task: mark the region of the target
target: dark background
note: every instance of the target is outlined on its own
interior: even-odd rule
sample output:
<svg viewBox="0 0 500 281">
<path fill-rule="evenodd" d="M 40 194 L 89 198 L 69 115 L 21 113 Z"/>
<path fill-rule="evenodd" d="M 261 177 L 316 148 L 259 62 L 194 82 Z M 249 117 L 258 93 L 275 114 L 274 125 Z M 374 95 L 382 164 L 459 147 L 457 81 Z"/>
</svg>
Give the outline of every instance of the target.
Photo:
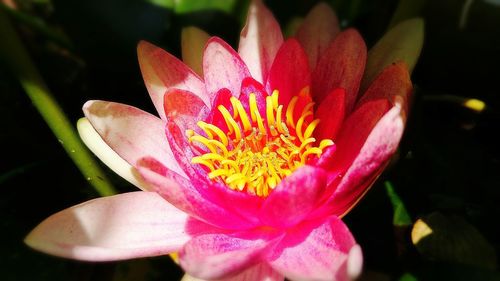
<svg viewBox="0 0 500 281">
<path fill-rule="evenodd" d="M 498 225 L 500 214 L 500 158 L 498 133 L 500 128 L 500 0 L 479 1 L 447 0 L 432 1 L 407 1 L 418 7 L 414 12 L 425 19 L 425 41 L 423 51 L 412 77 L 416 91 L 411 113 L 400 149 L 394 162 L 362 201 L 345 219 L 363 249 L 365 257 L 365 280 L 500 280 L 495 254 L 500 250 L 500 231 Z M 211 1 L 183 1 L 176 9 L 166 8 L 146 0 L 125 1 L 25 0 L 17 2 L 17 11 L 8 13 L 39 71 L 70 120 L 74 123 L 82 116 L 81 107 L 87 99 L 102 99 L 127 103 L 153 112 L 137 63 L 136 48 L 138 40 L 148 40 L 180 57 L 180 32 L 183 27 L 194 25 L 223 38 L 236 48 L 240 29 L 245 18 L 248 1 L 221 1 L 223 9 L 210 8 Z M 115 263 L 82 263 L 47 256 L 27 248 L 22 241 L 25 235 L 42 220 L 53 213 L 98 195 L 80 174 L 20 86 L 17 79 L 6 65 L 0 63 L 0 145 L 2 153 L 0 157 L 0 280 L 178 280 L 183 274 L 168 257 L 163 257 Z M 353 26 L 359 30 L 370 47 L 385 33 L 400 0 L 330 0 L 344 27 Z M 384 185 L 389 181 L 400 198 L 413 222 L 420 218 L 433 228 L 435 235 L 425 244 L 414 246 L 409 236 L 413 225 L 395 223 L 393 207 Z M 285 30 L 293 18 L 304 16 L 317 1 L 298 0 L 288 1 L 265 1 Z M 120 192 L 132 191 L 136 189 L 102 166 Z M 478 112 L 461 105 L 467 98 L 477 98 L 486 104 L 485 110 Z M 40 24 L 51 32 L 45 32 L 39 28 Z M 464 14 L 466 19 L 463 25 L 459 24 Z M 470 8 L 464 13 L 464 6 L 469 4 Z"/>
</svg>

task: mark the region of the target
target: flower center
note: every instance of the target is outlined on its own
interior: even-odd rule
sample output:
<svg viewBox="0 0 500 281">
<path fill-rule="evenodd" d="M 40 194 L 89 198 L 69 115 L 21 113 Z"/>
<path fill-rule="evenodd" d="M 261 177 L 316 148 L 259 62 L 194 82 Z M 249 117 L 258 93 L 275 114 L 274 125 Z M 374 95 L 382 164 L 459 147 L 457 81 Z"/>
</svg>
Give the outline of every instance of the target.
<svg viewBox="0 0 500 281">
<path fill-rule="evenodd" d="M 313 157 L 319 157 L 325 148 L 334 144 L 330 139 L 321 140 L 315 147 L 316 139 L 312 137 L 314 131 L 320 120 L 307 121 L 313 119 L 313 103 L 306 99 L 309 95 L 308 88 L 304 88 L 299 95 L 292 98 L 286 108 L 278 104 L 279 91 L 274 90 L 271 96 L 267 96 L 265 102 L 265 116 L 261 116 L 256 100 L 255 94 L 251 93 L 248 101 L 249 115 L 239 99 L 233 97 L 229 98 L 233 109 L 232 115 L 225 106 L 221 105 L 217 108 L 221 114 L 227 127 L 225 131 L 215 125 L 200 121 L 196 124 L 204 131 L 206 137 L 191 130 L 186 131 L 190 143 L 197 142 L 208 148 L 208 152 L 192 158 L 192 163 L 204 165 L 209 171 L 208 176 L 211 180 L 223 182 L 231 189 L 243 191 L 265 197 L 276 187 L 281 180 L 306 163 Z M 299 113 L 297 103 L 304 100 L 308 101 Z"/>
</svg>

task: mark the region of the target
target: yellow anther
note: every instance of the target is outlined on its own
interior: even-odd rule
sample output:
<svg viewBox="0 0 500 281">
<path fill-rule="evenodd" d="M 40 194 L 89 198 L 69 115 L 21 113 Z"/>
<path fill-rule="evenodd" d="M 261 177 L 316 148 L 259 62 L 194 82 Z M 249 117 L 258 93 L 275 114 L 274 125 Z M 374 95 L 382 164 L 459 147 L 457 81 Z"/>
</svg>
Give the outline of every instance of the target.
<svg viewBox="0 0 500 281">
<path fill-rule="evenodd" d="M 321 149 L 323 151 L 326 147 L 334 145 L 334 142 L 331 140 L 329 139 L 325 139 L 321 141 L 319 145 L 319 149 Z"/>
<path fill-rule="evenodd" d="M 227 159 L 225 159 L 220 162 L 220 165 L 225 166 L 229 166 L 235 171 L 240 172 L 240 169 L 236 162 L 233 160 Z"/>
<path fill-rule="evenodd" d="M 308 156 L 314 154 L 318 156 L 320 156 L 322 152 L 322 150 L 316 147 L 312 147 L 304 152 L 301 156 L 301 161 L 304 165 L 306 163 L 307 159 Z"/>
<path fill-rule="evenodd" d="M 217 135 L 217 137 L 221 140 L 225 147 L 226 146 L 228 145 L 228 141 L 227 137 L 223 131 L 219 128 L 211 124 L 201 121 L 200 121 L 196 123 L 200 128 L 204 130 L 204 131 L 207 135 L 208 136 L 213 139 L 213 134 Z M 192 131 L 192 135 L 194 135 L 194 131 L 190 130 Z"/>
<path fill-rule="evenodd" d="M 294 116 L 293 117 L 294 113 L 295 106 L 298 100 L 298 96 L 294 96 L 290 101 L 286 111 L 286 124 L 292 128 L 295 129 Z"/>
<path fill-rule="evenodd" d="M 226 178 L 226 183 L 229 184 L 230 184 L 238 180 L 244 179 L 245 178 L 244 175 L 236 173 L 231 175 Z"/>
<path fill-rule="evenodd" d="M 216 153 L 207 153 L 205 154 L 197 157 L 201 160 L 208 160 L 223 161 L 225 158 L 222 156 Z"/>
<path fill-rule="evenodd" d="M 250 93 L 249 98 L 249 107 L 252 121 L 255 122 L 257 121 L 256 112 L 258 113 L 258 109 L 256 101 L 256 97 L 254 93 Z"/>
<path fill-rule="evenodd" d="M 219 104 L 218 108 L 225 120 L 227 125 L 230 130 L 229 134 L 231 134 L 234 132 L 236 136 L 236 140 L 240 140 L 241 138 L 241 132 L 239 127 L 235 120 L 232 118 L 229 112 L 224 106 L 220 105 Z"/>
<path fill-rule="evenodd" d="M 209 144 L 219 149 L 221 154 L 222 153 L 225 157 L 229 153 L 226 146 L 222 145 L 224 144 L 216 140 L 209 140 Z"/>
<path fill-rule="evenodd" d="M 237 103 L 239 103 L 239 101 L 240 100 L 236 99 L 233 95 L 230 99 L 231 104 L 233 108 L 233 119 L 237 119 L 238 117 L 239 111 L 237 109 Z"/>
<path fill-rule="evenodd" d="M 216 153 L 216 148 L 212 145 L 210 144 L 210 140 L 202 136 L 198 135 L 193 135 L 195 136 L 191 136 L 189 139 L 190 142 L 194 142 L 194 141 L 199 143 L 203 145 L 209 149 L 212 153 Z"/>
<path fill-rule="evenodd" d="M 262 119 L 258 111 L 255 111 L 256 119 L 257 117 L 257 122 L 259 130 L 260 133 L 262 134 L 266 134 L 267 131 L 266 130 L 264 126 L 263 120 Z"/>
<path fill-rule="evenodd" d="M 229 133 L 227 134 L 232 134 L 234 131 L 233 127 L 233 123 L 236 124 L 236 123 L 229 112 L 223 105 L 219 105 L 217 108 L 221 113 L 224 119 L 229 130 Z"/>
<path fill-rule="evenodd" d="M 299 149 L 301 151 L 309 145 L 317 141 L 316 140 L 315 138 L 308 138 L 304 140 L 301 145 Z"/>
<path fill-rule="evenodd" d="M 319 119 L 316 119 L 308 125 L 304 133 L 304 139 L 307 139 L 312 136 L 313 133 L 315 129 L 320 121 Z"/>
<path fill-rule="evenodd" d="M 214 171 L 215 169 L 214 165 L 209 161 L 203 159 L 202 156 L 197 156 L 199 157 L 193 157 L 191 161 L 194 164 L 201 164 L 207 167 L 210 171 Z"/>
<path fill-rule="evenodd" d="M 190 129 L 188 129 L 185 131 L 185 135 L 186 135 L 188 139 L 193 136 L 194 136 L 195 133 L 194 130 Z"/>
<path fill-rule="evenodd" d="M 275 122 L 274 117 L 274 113 L 272 97 L 271 96 L 267 96 L 266 99 L 266 114 L 268 127 L 274 126 Z"/>
<path fill-rule="evenodd" d="M 312 103 L 308 103 L 303 109 L 301 115 L 302 116 L 308 113 L 309 113 L 313 114 L 313 110 L 312 109 L 314 105 L 314 103 L 310 102 Z"/>
<path fill-rule="evenodd" d="M 250 121 L 246 112 L 243 106 L 240 101 L 235 98 L 236 97 L 231 97 L 231 101 L 233 104 L 233 109 L 234 107 L 236 112 L 237 111 L 244 128 L 244 131 L 248 131 L 251 130 L 252 127 Z M 234 99 L 234 103 L 233 101 Z"/>
<path fill-rule="evenodd" d="M 279 96 L 279 92 L 278 90 L 274 90 L 271 96 L 272 98 L 273 105 L 273 109 L 276 110 L 279 104 L 278 100 Z"/>
<path fill-rule="evenodd" d="M 282 112 L 283 106 L 281 105 L 279 105 L 277 109 L 276 118 L 276 126 L 278 130 L 280 133 L 284 133 L 285 131 L 283 127 L 282 116 Z"/>
<path fill-rule="evenodd" d="M 219 169 L 213 171 L 208 174 L 209 179 L 212 179 L 223 176 L 226 177 L 228 176 L 227 170 Z"/>
<path fill-rule="evenodd" d="M 296 125 L 296 132 L 297 136 L 301 142 L 304 140 L 303 132 L 302 131 L 302 127 L 305 120 L 308 116 L 312 115 L 314 114 L 310 111 L 308 111 L 300 117 Z"/>
</svg>

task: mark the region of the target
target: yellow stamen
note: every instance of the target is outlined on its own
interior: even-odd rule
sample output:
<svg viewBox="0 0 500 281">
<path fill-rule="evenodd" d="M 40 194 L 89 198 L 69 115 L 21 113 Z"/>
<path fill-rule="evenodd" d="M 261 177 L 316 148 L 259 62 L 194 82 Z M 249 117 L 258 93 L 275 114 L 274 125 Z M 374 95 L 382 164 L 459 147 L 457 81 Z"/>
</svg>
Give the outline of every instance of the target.
<svg viewBox="0 0 500 281">
<path fill-rule="evenodd" d="M 256 97 L 254 93 L 251 93 L 249 96 L 249 103 L 251 118 L 253 122 L 256 122 L 257 119 L 255 111 L 256 112 L 258 112 L 258 108 L 256 102 Z"/>
<path fill-rule="evenodd" d="M 307 139 L 312 136 L 313 132 L 317 126 L 320 120 L 319 119 L 315 119 L 308 125 L 304 133 L 304 139 Z"/>
<path fill-rule="evenodd" d="M 229 112 L 224 106 L 220 105 L 219 104 L 218 108 L 225 120 L 227 125 L 230 130 L 229 134 L 231 134 L 234 132 L 236 135 L 236 140 L 240 140 L 241 138 L 241 132 L 239 127 L 235 120 L 232 118 Z"/>
<path fill-rule="evenodd" d="M 231 190 L 243 191 L 263 197 L 268 196 L 283 178 L 287 177 L 314 157 L 320 157 L 326 147 L 333 145 L 333 141 L 327 139 L 319 141 L 319 146 L 315 146 L 316 140 L 313 136 L 315 128 L 319 125 L 319 119 L 308 118 L 313 116 L 313 102 L 308 103 L 303 109 L 297 121 L 294 116 L 299 98 L 304 98 L 310 93 L 307 86 L 296 96 L 292 97 L 284 112 L 285 105 L 279 105 L 279 92 L 275 89 L 271 95 L 266 97 L 265 114 L 265 120 L 260 114 L 255 94 L 251 93 L 248 98 L 248 108 L 244 108 L 240 100 L 232 96 L 230 100 L 233 111 L 232 113 L 224 106 L 220 104 L 217 108 L 221 113 L 227 126 L 227 132 L 214 125 L 201 121 L 196 124 L 203 130 L 205 136 L 200 135 L 193 130 L 185 130 L 190 143 L 199 143 L 206 147 L 206 153 L 192 158 L 192 163 L 203 165 L 207 170 L 209 179 L 225 183 Z"/>
<path fill-rule="evenodd" d="M 296 96 L 291 99 L 289 104 L 287 108 L 286 115 L 286 124 L 295 129 L 295 124 L 293 120 L 294 109 L 296 104 L 298 100 L 298 97 Z"/>
<path fill-rule="evenodd" d="M 243 125 L 244 129 L 244 131 L 248 131 L 252 128 L 247 114 L 242 105 L 241 102 L 234 97 L 231 97 L 231 101 L 233 105 L 233 108 L 237 109 L 234 111 L 239 113 L 238 114 Z"/>
<path fill-rule="evenodd" d="M 268 127 L 274 126 L 275 122 L 274 117 L 273 99 L 271 96 L 267 96 L 266 99 L 266 114 Z"/>
<path fill-rule="evenodd" d="M 278 90 L 274 90 L 271 96 L 272 98 L 273 105 L 273 109 L 276 110 L 279 104 L 278 105 L 279 92 Z"/>
<path fill-rule="evenodd" d="M 206 134 L 211 138 L 212 138 L 214 132 L 217 135 L 224 145 L 225 146 L 229 145 L 228 144 L 228 140 L 226 136 L 223 131 L 219 128 L 211 124 L 201 121 L 200 121 L 196 124 L 202 129 L 203 129 Z M 193 135 L 195 131 L 191 130 L 190 134 Z"/>
</svg>

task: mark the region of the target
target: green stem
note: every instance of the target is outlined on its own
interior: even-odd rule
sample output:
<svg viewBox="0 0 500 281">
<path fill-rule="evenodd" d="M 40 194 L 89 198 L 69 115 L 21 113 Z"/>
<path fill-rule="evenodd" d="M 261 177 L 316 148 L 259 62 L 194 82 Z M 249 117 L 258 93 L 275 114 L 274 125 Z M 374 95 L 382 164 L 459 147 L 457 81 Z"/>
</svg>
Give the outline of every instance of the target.
<svg viewBox="0 0 500 281">
<path fill-rule="evenodd" d="M 9 20 L 2 9 L 0 9 L 0 59 L 4 61 L 12 70 L 19 80 L 26 93 L 65 150 L 84 176 L 100 195 L 105 196 L 111 195 L 116 193 L 113 187 L 95 161 L 93 157 L 81 141 L 75 129 L 53 97 L 41 76 L 33 64 L 25 48 Z"/>
</svg>

